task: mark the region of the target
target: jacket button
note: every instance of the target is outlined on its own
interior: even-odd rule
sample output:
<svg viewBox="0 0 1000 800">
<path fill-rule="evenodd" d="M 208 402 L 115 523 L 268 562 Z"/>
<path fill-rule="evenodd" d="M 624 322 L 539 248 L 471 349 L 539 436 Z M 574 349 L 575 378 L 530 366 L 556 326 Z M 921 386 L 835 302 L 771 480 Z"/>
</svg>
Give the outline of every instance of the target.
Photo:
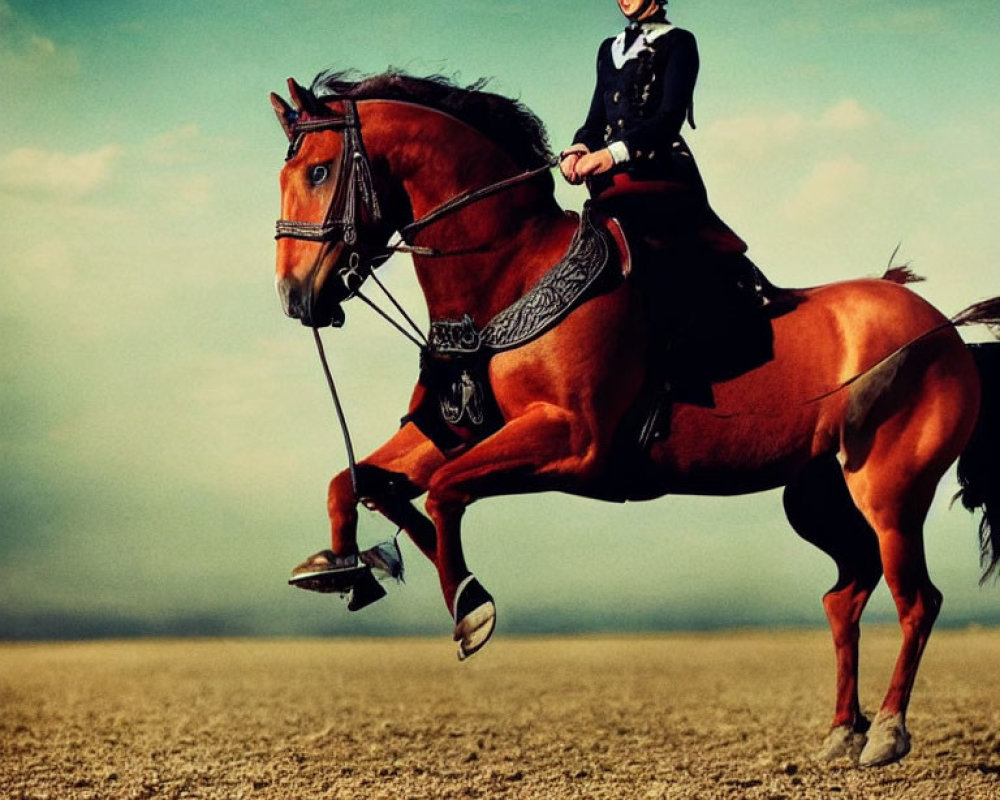
<svg viewBox="0 0 1000 800">
<path fill-rule="evenodd" d="M 619 91 L 615 91 L 612 97 L 612 101 L 616 104 L 620 102 L 621 97 L 621 93 Z"/>
</svg>

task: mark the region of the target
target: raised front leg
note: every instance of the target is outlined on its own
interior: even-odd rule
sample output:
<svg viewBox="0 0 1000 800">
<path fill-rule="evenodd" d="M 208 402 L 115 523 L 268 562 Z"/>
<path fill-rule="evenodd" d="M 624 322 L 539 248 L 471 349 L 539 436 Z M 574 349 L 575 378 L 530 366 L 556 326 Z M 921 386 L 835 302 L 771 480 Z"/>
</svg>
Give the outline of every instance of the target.
<svg viewBox="0 0 1000 800">
<path fill-rule="evenodd" d="M 535 406 L 531 412 L 510 422 L 498 433 L 435 472 L 428 488 L 427 511 L 434 522 L 437 534 L 437 564 L 444 601 L 454 618 L 460 658 L 465 658 L 480 649 L 492 634 L 495 623 L 495 607 L 492 598 L 473 576 L 465 562 L 461 541 L 461 520 L 466 506 L 483 497 L 569 487 L 575 483 L 582 483 L 597 468 L 597 450 L 582 421 L 566 410 L 551 406 Z"/>
<path fill-rule="evenodd" d="M 304 588 L 320 591 L 347 591 L 358 581 L 365 581 L 370 590 L 360 595 L 355 591 L 356 603 L 352 603 L 352 611 L 382 597 L 367 579 L 366 554 L 359 554 L 357 540 L 357 506 L 360 501 L 382 513 L 395 524 L 405 530 L 417 546 L 432 562 L 436 561 L 436 534 L 430 521 L 413 507 L 411 500 L 425 491 L 431 475 L 446 459 L 412 424 L 407 424 L 381 447 L 357 465 L 358 488 L 356 493 L 349 470 L 344 470 L 331 480 L 328 495 L 328 511 L 331 523 L 331 547 L 313 555 L 293 570 L 293 581 Z"/>
<path fill-rule="evenodd" d="M 432 475 L 445 461 L 445 456 L 413 425 L 408 423 L 383 445 L 357 464 L 358 490 L 356 497 L 348 470 L 339 473 L 331 482 L 328 495 L 328 511 L 331 523 L 331 544 L 333 551 L 340 555 L 356 552 L 357 503 L 361 502 L 383 513 L 393 522 L 407 531 L 421 551 L 434 561 L 434 539 L 424 517 L 414 510 L 409 501 L 426 491 Z"/>
</svg>

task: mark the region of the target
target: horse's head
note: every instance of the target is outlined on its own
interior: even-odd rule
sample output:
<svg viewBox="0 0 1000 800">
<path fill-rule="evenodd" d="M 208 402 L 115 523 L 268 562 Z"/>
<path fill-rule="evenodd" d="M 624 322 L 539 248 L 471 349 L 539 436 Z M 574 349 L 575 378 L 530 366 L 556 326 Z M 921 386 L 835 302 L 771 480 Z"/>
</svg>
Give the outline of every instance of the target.
<svg viewBox="0 0 1000 800">
<path fill-rule="evenodd" d="M 323 73 L 314 81 L 315 93 L 289 80 L 292 106 L 273 93 L 270 98 L 290 145 L 281 177 L 282 216 L 277 225 L 277 285 L 286 314 L 312 327 L 343 324 L 342 302 L 359 292 L 361 284 L 392 252 L 405 251 L 429 260 L 414 264 L 427 300 L 468 309 L 467 299 L 498 305 L 502 299 L 493 295 L 498 267 L 507 264 L 490 253 L 494 241 L 509 241 L 525 232 L 527 215 L 557 213 L 549 170 L 551 156 L 542 123 L 519 103 L 481 90 L 481 83 L 463 89 L 440 77 L 418 78 L 393 71 L 355 81 L 343 77 L 349 73 Z M 389 245 L 391 233 L 398 232 L 401 241 Z M 512 293 L 519 280 L 516 275 L 509 279 Z M 434 258 L 434 270 L 423 268 Z M 469 263 L 478 253 L 481 262 Z"/>
<path fill-rule="evenodd" d="M 387 257 L 385 246 L 398 221 L 390 221 L 385 198 L 394 196 L 386 187 L 387 177 L 376 173 L 361 136 L 361 123 L 354 100 L 333 97 L 319 99 L 289 78 L 288 83 L 294 108 L 273 93 L 270 100 L 289 141 L 287 160 L 281 174 L 282 217 L 277 224 L 277 287 L 286 314 L 311 327 L 343 324 L 344 316 L 340 303 L 353 294 L 370 271 Z"/>
</svg>

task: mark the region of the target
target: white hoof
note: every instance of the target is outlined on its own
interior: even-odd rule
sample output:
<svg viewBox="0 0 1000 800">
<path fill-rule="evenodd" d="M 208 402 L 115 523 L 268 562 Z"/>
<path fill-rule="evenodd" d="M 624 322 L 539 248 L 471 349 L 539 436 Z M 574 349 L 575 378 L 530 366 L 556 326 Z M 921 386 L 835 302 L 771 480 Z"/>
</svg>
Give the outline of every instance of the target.
<svg viewBox="0 0 1000 800">
<path fill-rule="evenodd" d="M 860 756 L 859 766 L 865 767 L 880 766 L 895 762 L 903 758 L 910 750 L 910 738 L 901 714 L 880 715 L 873 724 L 868 733 L 868 740 Z"/>
<path fill-rule="evenodd" d="M 496 609 L 493 599 L 471 574 L 460 585 L 455 598 L 453 615 L 456 622 L 453 639 L 458 643 L 458 657 L 461 662 L 475 653 L 485 645 L 495 629 L 496 617 Z"/>
<path fill-rule="evenodd" d="M 830 762 L 846 757 L 854 764 L 858 763 L 863 749 L 866 744 L 867 738 L 866 734 L 857 732 L 849 725 L 841 725 L 831 729 L 816 756 L 817 761 Z"/>
<path fill-rule="evenodd" d="M 458 643 L 458 657 L 460 661 L 464 660 L 475 653 L 485 645 L 493 633 L 496 618 L 495 607 L 491 601 L 480 606 L 462 620 L 455 628 L 455 639 Z"/>
</svg>

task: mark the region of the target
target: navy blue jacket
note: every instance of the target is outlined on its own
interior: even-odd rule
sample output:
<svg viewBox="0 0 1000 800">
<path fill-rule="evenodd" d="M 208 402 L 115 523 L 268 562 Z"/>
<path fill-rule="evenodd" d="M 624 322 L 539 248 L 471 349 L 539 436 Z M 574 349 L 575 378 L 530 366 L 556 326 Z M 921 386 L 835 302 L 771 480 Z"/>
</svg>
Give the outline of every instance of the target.
<svg viewBox="0 0 1000 800">
<path fill-rule="evenodd" d="M 593 152 L 617 141 L 624 143 L 630 160 L 616 166 L 613 172 L 625 171 L 634 179 L 679 182 L 703 193 L 704 188 L 692 155 L 679 132 L 686 119 L 693 125 L 693 94 L 699 67 L 699 58 L 695 37 L 687 30 L 653 25 L 643 25 L 643 33 L 627 51 L 623 47 L 623 35 L 603 41 L 597 55 L 597 81 L 586 120 L 572 141 L 585 144 Z M 591 191 L 599 192 L 600 180 L 592 182 Z"/>
</svg>

